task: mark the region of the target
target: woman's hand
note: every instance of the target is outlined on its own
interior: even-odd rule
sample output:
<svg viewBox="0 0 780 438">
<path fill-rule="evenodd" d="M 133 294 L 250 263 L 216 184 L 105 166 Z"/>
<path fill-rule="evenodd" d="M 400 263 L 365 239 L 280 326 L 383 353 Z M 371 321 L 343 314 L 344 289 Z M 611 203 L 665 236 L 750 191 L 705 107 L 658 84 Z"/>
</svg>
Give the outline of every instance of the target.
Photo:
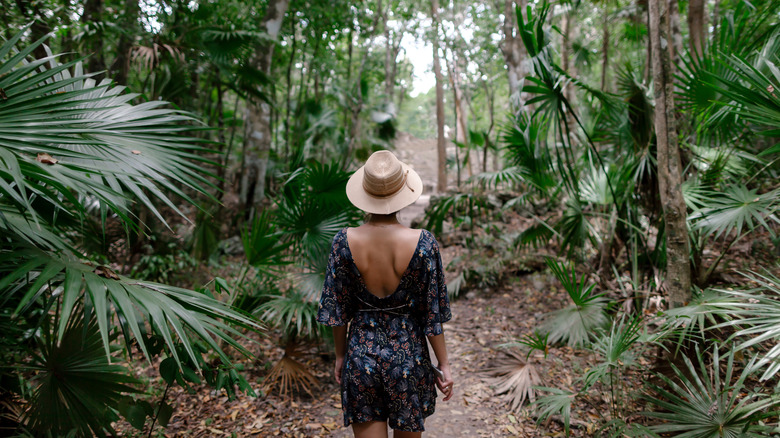
<svg viewBox="0 0 780 438">
<path fill-rule="evenodd" d="M 441 365 L 440 363 L 439 367 L 442 373 L 442 377 L 436 376 L 436 384 L 439 389 L 444 395 L 443 401 L 448 401 L 452 396 L 454 392 L 453 387 L 454 383 L 452 378 L 451 371 L 449 365 Z"/>
<path fill-rule="evenodd" d="M 335 366 L 335 376 L 336 380 L 339 384 L 340 386 L 342 383 L 342 374 L 344 362 L 344 357 L 336 357 Z"/>
</svg>

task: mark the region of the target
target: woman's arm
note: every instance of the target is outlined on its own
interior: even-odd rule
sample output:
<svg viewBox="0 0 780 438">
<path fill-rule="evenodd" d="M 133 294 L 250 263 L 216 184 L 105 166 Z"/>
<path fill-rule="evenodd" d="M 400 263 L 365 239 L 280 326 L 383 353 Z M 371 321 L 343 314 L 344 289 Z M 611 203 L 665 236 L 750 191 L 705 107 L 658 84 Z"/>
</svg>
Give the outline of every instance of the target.
<svg viewBox="0 0 780 438">
<path fill-rule="evenodd" d="M 445 396 L 443 401 L 447 401 L 453 396 L 453 387 L 454 383 L 452 377 L 446 347 L 443 330 L 441 334 L 434 336 L 428 336 L 427 338 L 433 350 L 438 362 L 438 368 L 442 371 L 443 377 L 436 376 L 436 384 Z"/>
<path fill-rule="evenodd" d="M 335 364 L 335 376 L 340 386 L 342 382 L 342 373 L 346 349 L 346 341 L 347 325 L 342 325 L 340 326 L 332 326 L 335 346 L 336 361 Z"/>
</svg>

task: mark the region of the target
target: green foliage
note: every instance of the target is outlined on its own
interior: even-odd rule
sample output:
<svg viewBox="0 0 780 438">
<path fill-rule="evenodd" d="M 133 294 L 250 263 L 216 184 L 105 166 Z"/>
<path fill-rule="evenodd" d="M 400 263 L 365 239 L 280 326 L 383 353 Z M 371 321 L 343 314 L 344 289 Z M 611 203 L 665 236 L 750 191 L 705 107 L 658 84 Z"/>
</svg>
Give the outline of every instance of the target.
<svg viewBox="0 0 780 438">
<path fill-rule="evenodd" d="M 713 337 L 706 335 L 707 331 L 712 329 L 725 320 L 731 320 L 733 312 L 739 310 L 741 306 L 736 298 L 713 289 L 707 289 L 703 291 L 695 290 L 692 301 L 688 305 L 666 310 L 663 314 L 665 320 L 658 332 L 658 339 L 668 338 L 675 341 L 677 349 L 692 341 L 699 343 L 706 342 Z"/>
<path fill-rule="evenodd" d="M 34 395 L 26 422 L 33 428 L 65 432 L 75 428 L 82 434 L 106 434 L 124 395 L 135 391 L 126 369 L 109 363 L 120 332 L 129 356 L 138 347 L 149 360 L 165 349 L 181 367 L 187 360 L 197 364 L 204 351 L 215 351 L 226 365 L 231 361 L 219 343 L 247 352 L 235 339 L 246 335 L 237 329 L 260 330 L 259 324 L 208 294 L 124 277 L 80 248 L 95 219 L 105 227 L 110 218 L 128 230 L 140 230 L 141 224 L 134 218 L 139 207 L 166 224 L 160 205 L 176 214 L 183 215 L 169 195 L 194 205 L 193 195 L 209 196 L 209 173 L 204 169 L 203 140 L 185 135 L 196 120 L 188 114 L 166 107 L 166 102 L 130 103 L 136 96 L 106 80 L 96 84 L 91 75 L 83 73 L 80 60 L 58 64 L 56 55 L 30 60 L 29 54 L 42 47 L 43 39 L 16 49 L 25 29 L 0 47 L 0 167 L 0 316 L 24 331 L 3 331 L 2 342 L 10 351 L 11 367 L 19 367 L 21 358 L 33 357 L 30 369 L 39 371 L 35 379 L 23 381 L 22 387 L 0 389 L 14 393 L 31 390 Z M 49 323 L 49 314 L 57 314 L 56 321 Z M 194 347 L 202 341 L 204 350 Z"/>
<path fill-rule="evenodd" d="M 128 371 L 124 366 L 110 364 L 101 340 L 101 334 L 94 319 L 90 321 L 81 315 L 74 315 L 59 340 L 51 331 L 48 323 L 44 324 L 41 334 L 36 340 L 38 354 L 34 354 L 31 363 L 26 367 L 38 373 L 32 382 L 35 388 L 30 401 L 31 409 L 25 415 L 23 422 L 29 421 L 26 425 L 37 434 L 51 433 L 56 436 L 63 435 L 75 429 L 82 436 L 115 434 L 110 423 L 116 420 L 116 411 L 123 395 L 137 392 L 138 381 L 128 375 Z"/>
<path fill-rule="evenodd" d="M 560 389 L 547 387 L 540 387 L 539 390 L 550 393 L 550 394 L 538 398 L 534 403 L 537 409 L 538 418 L 537 419 L 537 424 L 540 424 L 554 415 L 560 415 L 563 421 L 564 427 L 564 431 L 568 437 L 570 431 L 571 415 L 571 407 L 577 393 Z"/>
<path fill-rule="evenodd" d="M 694 225 L 694 229 L 698 229 L 717 238 L 723 235 L 732 235 L 741 236 L 744 228 L 750 231 L 760 225 L 774 235 L 773 228 L 766 222 L 769 220 L 780 223 L 775 213 L 780 205 L 780 191 L 776 190 L 759 195 L 756 190 L 742 185 L 733 185 L 726 188 L 721 193 L 699 193 L 705 197 L 699 199 L 705 207 L 696 209 L 689 219 Z"/>
<path fill-rule="evenodd" d="M 767 272 L 763 274 L 753 273 L 745 277 L 759 285 L 755 288 L 746 290 L 720 290 L 722 294 L 738 302 L 731 305 L 729 315 L 733 317 L 721 323 L 715 327 L 732 327 L 738 330 L 731 336 L 735 342 L 735 349 L 739 351 L 758 346 L 769 341 L 774 344 L 767 350 L 760 349 L 759 358 L 756 363 L 756 368 L 767 367 L 760 379 L 765 380 L 774 378 L 780 370 L 780 346 L 777 342 L 780 338 L 780 278 Z"/>
<path fill-rule="evenodd" d="M 165 250 L 154 251 L 150 246 L 148 254 L 143 255 L 133 267 L 130 273 L 131 277 L 163 283 L 175 283 L 174 278 L 179 278 L 187 277 L 189 271 L 196 267 L 198 263 L 188 252 L 181 249 L 179 244 L 175 242 L 169 242 Z"/>
<path fill-rule="evenodd" d="M 314 162 L 296 170 L 289 175 L 276 200 L 276 209 L 258 214 L 248 226 L 242 236 L 247 262 L 256 269 L 260 280 L 255 290 L 250 290 L 238 300 L 253 303 L 248 309 L 268 324 L 282 329 L 286 338 L 291 341 L 298 337 L 319 339 L 324 333 L 323 328 L 316 321 L 318 307 L 317 300 L 324 281 L 324 273 L 333 236 L 341 229 L 355 224 L 361 213 L 347 200 L 345 189 L 349 174 L 334 164 L 325 165 Z M 285 265 L 292 265 L 294 272 L 286 273 L 279 268 Z M 279 286 L 283 281 L 288 287 Z"/>
<path fill-rule="evenodd" d="M 764 436 L 772 429 L 762 424 L 762 420 L 778 414 L 776 409 L 780 403 L 776 396 L 753 392 L 746 386 L 748 377 L 755 371 L 754 360 L 749 362 L 734 381 L 735 365 L 734 354 L 728 354 L 726 363 L 722 365 L 719 351 L 714 347 L 711 365 L 706 362 L 704 356 L 697 350 L 697 364 L 684 356 L 685 368 L 681 369 L 672 364 L 675 375 L 675 380 L 663 375 L 656 375 L 665 385 L 650 384 L 656 394 L 647 397 L 647 401 L 662 411 L 647 412 L 648 417 L 664 420 L 664 423 L 651 427 L 653 431 L 660 433 L 673 433 L 680 437 L 700 438 L 741 437 L 757 437 Z M 725 367 L 725 374 L 721 375 L 721 367 Z"/>
<path fill-rule="evenodd" d="M 559 280 L 573 303 L 568 306 L 550 314 L 544 326 L 549 332 L 549 343 L 564 341 L 570 346 L 582 346 L 588 343 L 596 329 L 604 326 L 608 321 L 605 311 L 607 301 L 602 294 L 594 294 L 595 284 L 587 284 L 584 273 L 578 280 L 574 267 L 568 268 L 564 265 L 548 257 L 546 261 L 553 275 Z"/>
</svg>

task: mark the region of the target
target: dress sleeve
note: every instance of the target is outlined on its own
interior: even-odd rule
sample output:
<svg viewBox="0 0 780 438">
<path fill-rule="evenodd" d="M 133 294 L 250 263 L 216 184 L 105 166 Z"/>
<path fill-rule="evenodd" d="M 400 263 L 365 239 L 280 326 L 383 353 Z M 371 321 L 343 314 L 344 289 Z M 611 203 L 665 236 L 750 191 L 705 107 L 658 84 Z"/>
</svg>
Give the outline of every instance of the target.
<svg viewBox="0 0 780 438">
<path fill-rule="evenodd" d="M 426 299 L 427 309 L 424 322 L 424 332 L 426 336 L 435 336 L 443 333 L 442 324 L 448 321 L 452 318 L 441 256 L 438 244 L 431 234 L 430 254 L 426 263 L 429 276 L 427 295 Z"/>
<path fill-rule="evenodd" d="M 343 242 L 345 238 L 345 232 L 341 231 L 334 237 L 325 276 L 325 280 L 321 295 L 317 317 L 319 323 L 329 326 L 344 326 L 352 319 L 354 313 L 349 290 L 350 282 L 348 276 L 348 265 L 349 261 Z"/>
</svg>

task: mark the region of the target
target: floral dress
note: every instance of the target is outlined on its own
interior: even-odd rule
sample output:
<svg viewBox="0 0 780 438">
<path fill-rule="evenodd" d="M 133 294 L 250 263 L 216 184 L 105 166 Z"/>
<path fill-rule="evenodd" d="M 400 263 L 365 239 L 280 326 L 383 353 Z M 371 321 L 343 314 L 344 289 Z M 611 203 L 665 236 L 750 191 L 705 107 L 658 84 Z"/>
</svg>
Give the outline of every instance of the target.
<svg viewBox="0 0 780 438">
<path fill-rule="evenodd" d="M 342 376 L 342 403 L 345 425 L 370 421 L 387 421 L 392 429 L 406 431 L 424 431 L 424 418 L 434 413 L 436 396 L 435 381 L 425 337 L 442 334 L 442 323 L 451 319 L 451 315 L 438 244 L 430 232 L 422 230 L 414 253 L 394 293 L 383 299 L 369 292 L 360 273 L 353 260 L 347 241 L 346 228 L 334 237 L 318 312 L 318 322 L 330 326 L 349 325 L 346 354 Z"/>
</svg>

